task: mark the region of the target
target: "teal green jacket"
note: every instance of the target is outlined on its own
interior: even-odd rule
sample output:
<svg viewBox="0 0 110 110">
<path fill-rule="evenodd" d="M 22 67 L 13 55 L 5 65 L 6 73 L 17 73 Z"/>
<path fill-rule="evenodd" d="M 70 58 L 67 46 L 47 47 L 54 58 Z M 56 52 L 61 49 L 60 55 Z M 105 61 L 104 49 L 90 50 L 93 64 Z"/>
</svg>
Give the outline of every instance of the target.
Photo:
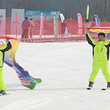
<svg viewBox="0 0 110 110">
<path fill-rule="evenodd" d="M 109 50 L 110 44 L 110 40 L 106 41 L 97 41 L 93 40 L 89 33 L 86 33 L 86 38 L 88 42 L 93 48 L 93 59 L 96 60 L 102 61 L 107 60 L 109 60 Z"/>
</svg>

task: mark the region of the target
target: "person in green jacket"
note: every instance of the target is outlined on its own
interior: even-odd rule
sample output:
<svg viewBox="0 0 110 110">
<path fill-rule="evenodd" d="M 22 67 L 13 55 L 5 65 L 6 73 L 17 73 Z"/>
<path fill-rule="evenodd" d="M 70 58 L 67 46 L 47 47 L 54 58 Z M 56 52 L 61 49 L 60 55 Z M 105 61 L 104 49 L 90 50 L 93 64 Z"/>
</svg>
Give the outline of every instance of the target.
<svg viewBox="0 0 110 110">
<path fill-rule="evenodd" d="M 109 67 L 108 69 L 109 65 L 108 67 L 109 54 L 110 40 L 106 41 L 105 38 L 105 34 L 103 33 L 99 33 L 98 35 L 98 39 L 97 41 L 93 40 L 91 36 L 90 37 L 90 32 L 91 31 L 87 30 L 86 37 L 87 41 L 93 48 L 93 61 L 92 68 L 92 72 L 89 79 L 89 83 L 88 87 L 90 88 L 93 87 L 94 82 L 100 68 L 101 68 L 103 74 L 106 80 L 107 84 L 107 88 L 110 88 L 110 80 Z"/>
<path fill-rule="evenodd" d="M 12 47 L 10 42 L 9 39 L 6 38 L 6 45 L 1 45 L 0 43 L 0 94 L 4 95 L 5 94 L 6 94 L 5 90 L 6 92 L 6 88 L 3 78 L 3 65 L 4 59 L 5 55 L 4 57 L 6 50 L 7 52 L 10 48 L 11 50 L 11 46 Z"/>
</svg>

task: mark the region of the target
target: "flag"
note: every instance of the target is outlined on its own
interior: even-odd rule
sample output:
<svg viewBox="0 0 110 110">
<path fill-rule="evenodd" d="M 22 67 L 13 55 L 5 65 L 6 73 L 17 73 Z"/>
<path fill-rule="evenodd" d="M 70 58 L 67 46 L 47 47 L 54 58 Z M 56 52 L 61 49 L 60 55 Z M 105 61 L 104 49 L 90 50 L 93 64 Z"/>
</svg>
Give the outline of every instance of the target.
<svg viewBox="0 0 110 110">
<path fill-rule="evenodd" d="M 100 21 L 98 16 L 96 15 L 94 15 L 96 24 L 96 27 L 100 27 Z"/>
<path fill-rule="evenodd" d="M 87 11 L 86 18 L 88 21 L 89 17 L 89 5 L 87 5 Z"/>
<path fill-rule="evenodd" d="M 10 41 L 12 45 L 12 47 L 9 51 L 5 52 L 4 62 L 10 67 L 14 69 L 16 72 L 18 77 L 21 82 L 22 85 L 30 89 L 34 89 L 37 83 L 36 82 L 34 79 L 34 78 L 31 77 L 27 70 L 26 70 L 17 63 L 15 59 L 15 54 L 18 48 L 20 40 L 19 42 L 19 40 L 11 39 L 10 40 Z M 0 39 L 0 41 L 3 41 L 1 42 L 0 43 L 2 43 L 2 46 L 4 44 L 4 40 L 2 39 Z"/>
<path fill-rule="evenodd" d="M 83 35 L 83 33 L 82 29 L 79 28 L 82 27 L 82 17 L 80 13 L 77 13 L 78 25 L 78 35 Z"/>
<path fill-rule="evenodd" d="M 41 15 L 40 26 L 40 30 L 39 37 L 41 38 L 42 37 L 43 25 L 43 13 L 41 11 Z"/>
<path fill-rule="evenodd" d="M 54 20 L 54 36 L 57 37 L 58 35 L 58 22 L 57 15 L 55 14 L 53 14 Z"/>
<path fill-rule="evenodd" d="M 65 18 L 63 14 L 61 13 L 60 12 L 60 16 L 62 23 L 65 19 Z"/>
</svg>

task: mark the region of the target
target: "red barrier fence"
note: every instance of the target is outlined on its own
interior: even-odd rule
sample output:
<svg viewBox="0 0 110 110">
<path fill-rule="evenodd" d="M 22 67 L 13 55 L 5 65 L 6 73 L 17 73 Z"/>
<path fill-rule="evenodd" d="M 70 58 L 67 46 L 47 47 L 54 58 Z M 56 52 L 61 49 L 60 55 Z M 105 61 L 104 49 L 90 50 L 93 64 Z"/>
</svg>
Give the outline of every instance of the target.
<svg viewBox="0 0 110 110">
<path fill-rule="evenodd" d="M 54 21 L 46 18 L 44 19 L 43 26 L 42 38 L 41 39 L 39 38 L 40 24 L 40 20 L 33 20 L 33 22 L 35 26 L 33 29 L 33 36 L 31 40 L 31 41 L 28 39 L 21 39 L 21 35 L 22 31 L 21 25 L 24 19 L 20 18 L 17 16 L 13 17 L 7 17 L 6 19 L 6 23 L 2 23 L 2 26 L 0 22 L 1 29 L 4 24 L 5 26 L 5 32 L 0 31 L 1 34 L 3 34 L 15 36 L 21 40 L 23 43 L 23 41 L 32 42 L 39 42 L 54 41 L 84 41 L 85 39 L 84 34 L 85 34 L 83 29 L 83 36 L 79 36 L 77 35 L 78 31 L 78 21 L 75 20 L 70 17 L 70 18 L 66 20 L 68 32 L 68 37 L 62 38 L 61 37 L 61 22 L 62 21 L 58 20 L 58 36 L 56 37 L 54 37 Z M 107 23 L 106 18 L 104 22 L 100 22 L 101 27 L 110 27 L 110 22 L 108 22 Z M 84 27 L 84 23 L 83 21 L 83 25 Z M 95 39 L 95 36 L 94 37 Z"/>
</svg>

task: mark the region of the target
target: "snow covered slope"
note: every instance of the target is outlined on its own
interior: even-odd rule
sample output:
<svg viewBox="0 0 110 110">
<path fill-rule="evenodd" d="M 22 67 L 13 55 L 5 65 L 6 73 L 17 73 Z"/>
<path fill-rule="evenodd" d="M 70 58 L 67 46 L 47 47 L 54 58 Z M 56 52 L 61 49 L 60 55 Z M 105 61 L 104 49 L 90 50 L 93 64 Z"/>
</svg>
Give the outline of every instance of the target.
<svg viewBox="0 0 110 110">
<path fill-rule="evenodd" d="M 18 50 L 16 53 L 16 61 L 27 70 L 28 70 L 31 76 L 43 78 L 41 79 L 44 81 L 40 84 L 38 84 L 34 90 L 30 90 L 22 86 L 14 70 L 6 65 L 5 63 L 4 68 L 4 78 L 6 85 L 7 89 L 7 93 L 10 93 L 10 95 L 2 96 L 0 96 L 0 110 L 110 110 L 110 90 L 102 91 L 101 89 L 102 87 L 106 87 L 106 82 L 100 70 L 98 76 L 97 76 L 95 81 L 94 88 L 90 91 L 86 90 L 86 88 L 88 84 L 88 80 L 91 72 L 92 66 L 92 50 L 91 46 L 89 46 L 87 42 L 74 42 L 72 43 L 32 43 L 34 44 L 26 43 L 20 43 Z"/>
</svg>

